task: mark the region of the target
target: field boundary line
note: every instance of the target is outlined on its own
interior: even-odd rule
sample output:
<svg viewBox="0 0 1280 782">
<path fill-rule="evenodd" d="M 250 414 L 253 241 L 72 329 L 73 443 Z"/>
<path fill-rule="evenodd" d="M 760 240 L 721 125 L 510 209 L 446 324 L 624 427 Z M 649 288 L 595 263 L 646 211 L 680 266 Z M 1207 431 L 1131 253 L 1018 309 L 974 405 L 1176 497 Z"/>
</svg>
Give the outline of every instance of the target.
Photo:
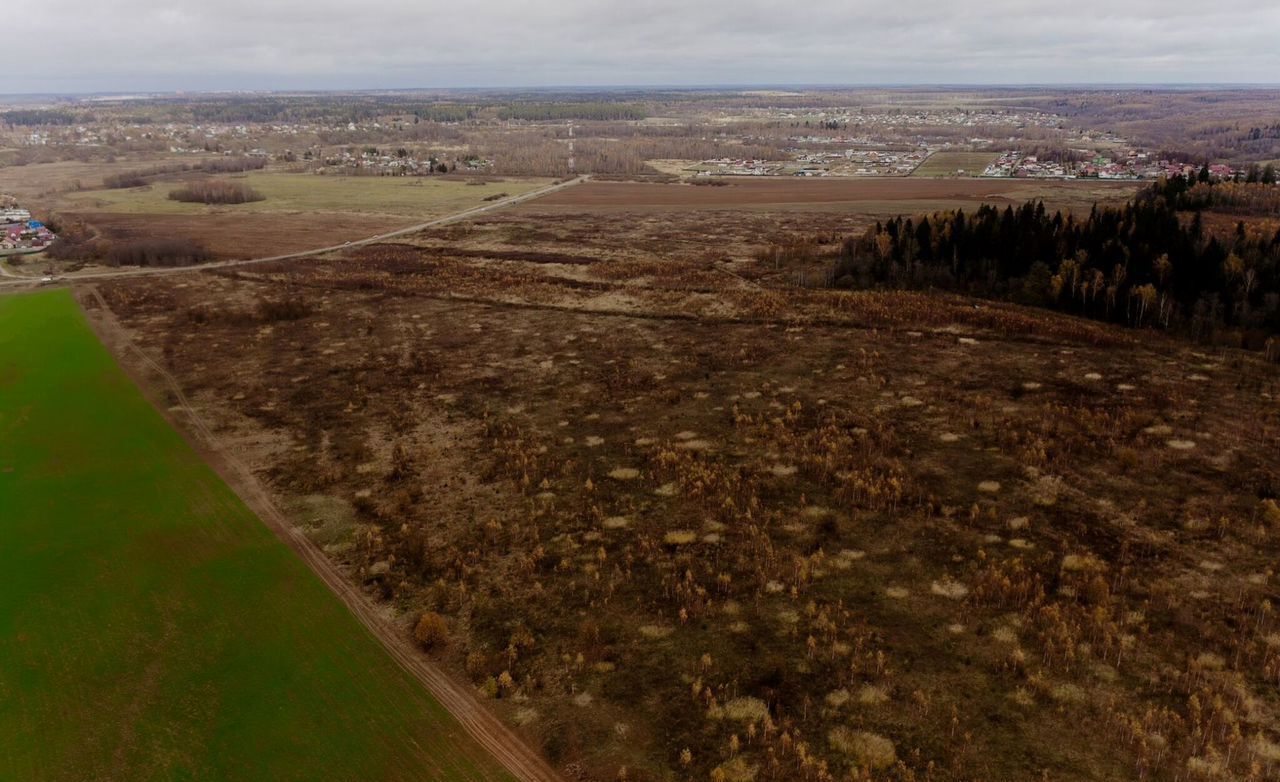
<svg viewBox="0 0 1280 782">
<path fill-rule="evenodd" d="M 416 680 L 461 724 L 465 731 L 520 782 L 565 782 L 565 778 L 481 702 L 471 689 L 418 650 L 396 624 L 384 616 L 380 608 L 369 600 L 312 541 L 293 526 L 275 504 L 269 493 L 245 463 L 220 446 L 218 438 L 187 397 L 175 377 L 137 344 L 110 309 L 96 286 L 86 286 L 77 301 L 98 338 L 117 359 L 121 367 L 156 408 L 279 539 L 292 549 L 386 650 L 397 663 Z M 177 416 L 165 406 L 156 403 L 157 384 L 173 397 L 185 416 Z M 159 382 L 149 381 L 139 370 L 150 370 Z M 85 298 L 97 305 L 92 312 L 85 305 Z M 125 358 L 132 353 L 137 363 Z"/>
</svg>

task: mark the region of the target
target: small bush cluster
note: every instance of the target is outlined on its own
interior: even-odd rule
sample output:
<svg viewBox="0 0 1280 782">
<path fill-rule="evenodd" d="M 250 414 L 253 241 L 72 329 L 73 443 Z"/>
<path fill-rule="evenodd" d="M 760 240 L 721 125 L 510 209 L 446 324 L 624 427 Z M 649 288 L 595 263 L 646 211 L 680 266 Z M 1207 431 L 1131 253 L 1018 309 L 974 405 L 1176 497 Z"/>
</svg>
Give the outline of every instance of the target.
<svg viewBox="0 0 1280 782">
<path fill-rule="evenodd" d="M 312 305 L 301 299 L 262 299 L 257 306 L 257 314 L 262 321 L 289 321 L 298 320 L 308 316 L 313 312 Z"/>
<path fill-rule="evenodd" d="M 185 187 L 173 190 L 169 194 L 169 198 L 175 201 L 210 204 L 240 204 L 265 200 L 265 196 L 246 184 L 222 180 L 208 180 L 189 184 Z"/>
</svg>

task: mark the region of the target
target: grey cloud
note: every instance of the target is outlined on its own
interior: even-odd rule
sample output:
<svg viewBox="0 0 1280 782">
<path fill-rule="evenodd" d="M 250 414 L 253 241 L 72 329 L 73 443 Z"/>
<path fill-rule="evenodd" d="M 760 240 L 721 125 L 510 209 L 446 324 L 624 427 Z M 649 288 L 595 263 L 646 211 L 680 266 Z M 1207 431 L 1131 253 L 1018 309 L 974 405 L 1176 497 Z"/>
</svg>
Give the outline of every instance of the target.
<svg viewBox="0 0 1280 782">
<path fill-rule="evenodd" d="M 786 2 L 775 0 L 479 0 L 472 2 L 350 0 L 45 0 L 23 8 L 21 34 L 6 41 L 6 92 L 314 88 L 642 84 L 1228 82 L 1280 81 L 1280 5 L 1273 0 L 1081 0 L 1068 4 L 1038 0 L 997 0 L 964 4 L 940 0 L 817 0 Z"/>
</svg>

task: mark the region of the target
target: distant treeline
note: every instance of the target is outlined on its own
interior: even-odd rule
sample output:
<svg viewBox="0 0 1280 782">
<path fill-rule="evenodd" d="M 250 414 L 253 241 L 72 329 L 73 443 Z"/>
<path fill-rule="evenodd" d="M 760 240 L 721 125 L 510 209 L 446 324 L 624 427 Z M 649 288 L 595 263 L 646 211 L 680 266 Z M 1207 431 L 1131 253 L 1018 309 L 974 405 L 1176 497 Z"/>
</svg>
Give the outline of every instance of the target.
<svg viewBox="0 0 1280 782">
<path fill-rule="evenodd" d="M 205 101 L 192 103 L 188 106 L 179 105 L 175 108 L 188 109 L 191 120 L 200 123 L 281 122 L 302 122 L 341 118 L 355 121 L 378 115 L 376 105 L 362 103 L 352 104 L 340 101 L 302 100 L 286 98 L 246 98 L 221 101 Z"/>
<path fill-rule="evenodd" d="M 524 102 L 512 104 L 498 108 L 498 118 L 506 120 L 510 119 L 531 121 L 568 120 L 592 120 L 607 121 L 643 119 L 648 115 L 641 104 L 604 101 L 592 101 L 590 102 Z"/>
<path fill-rule="evenodd" d="M 92 117 L 78 115 L 69 111 L 29 109 L 30 110 L 14 110 L 3 112 L 0 116 L 7 124 L 18 126 L 60 125 L 66 126 L 79 122 L 91 121 Z"/>
<path fill-rule="evenodd" d="M 1089 132 L 1104 128 L 1119 134 L 1135 145 L 1162 151 L 1160 156 L 1184 162 L 1207 160 L 1239 161 L 1280 159 L 1280 125 L 1277 121 L 1276 101 L 1280 93 L 1273 89 L 1248 88 L 1207 90 L 1203 91 L 1168 88 L 1133 90 L 1078 90 L 1018 98 L 1019 105 L 1055 113 L 1065 118 L 1065 125 Z"/>
<path fill-rule="evenodd" d="M 216 174 L 221 173 L 235 173 L 253 170 L 259 170 L 265 167 L 267 162 L 265 158 L 251 157 L 222 157 L 204 160 L 194 164 L 169 164 L 122 172 L 104 177 L 103 189 L 122 189 L 142 186 L 148 184 L 152 178 L 169 174 L 196 171 Z"/>
<path fill-rule="evenodd" d="M 148 184 L 151 178 L 167 174 L 182 172 L 190 170 L 190 166 L 185 164 L 169 164 L 171 165 L 156 166 L 146 169 L 126 171 L 104 176 L 102 185 L 103 189 L 122 189 L 138 187 Z"/>
<path fill-rule="evenodd" d="M 941 288 L 1050 308 L 1096 319 L 1136 326 L 1155 326 L 1203 338 L 1218 338 L 1257 349 L 1280 330 L 1280 233 L 1240 224 L 1230 236 L 1215 236 L 1205 230 L 1199 212 L 1184 220 L 1166 182 L 1120 208 L 1095 207 L 1086 218 L 1045 210 L 1042 203 L 1030 202 L 1017 209 L 984 205 L 971 215 L 959 210 L 878 222 L 861 236 L 843 241 L 832 276 L 840 287 Z"/>
<path fill-rule="evenodd" d="M 462 122 L 476 117 L 476 107 L 452 104 L 435 104 L 413 108 L 412 113 L 416 120 L 422 120 L 445 123 L 456 122 Z"/>
<path fill-rule="evenodd" d="M 1044 162 L 1062 164 L 1069 164 L 1082 162 L 1092 159 L 1092 154 L 1069 148 L 1062 144 L 1039 142 L 1016 142 L 1011 145 L 1024 155 L 1035 156 L 1039 161 Z"/>
</svg>

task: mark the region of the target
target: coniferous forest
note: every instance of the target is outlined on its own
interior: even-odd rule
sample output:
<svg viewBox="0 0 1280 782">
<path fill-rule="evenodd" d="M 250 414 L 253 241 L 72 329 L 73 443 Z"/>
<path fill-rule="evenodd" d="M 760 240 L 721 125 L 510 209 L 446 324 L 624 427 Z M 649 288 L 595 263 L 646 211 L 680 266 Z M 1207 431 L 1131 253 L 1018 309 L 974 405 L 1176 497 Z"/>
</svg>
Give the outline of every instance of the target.
<svg viewBox="0 0 1280 782">
<path fill-rule="evenodd" d="M 1202 339 L 1259 349 L 1273 346 L 1280 331 L 1280 230 L 1257 223 L 1238 222 L 1232 232 L 1207 231 L 1200 211 L 1181 211 L 1193 186 L 1203 193 L 1207 187 L 1178 177 L 1156 184 L 1122 207 L 1095 207 L 1085 216 L 1046 211 L 1042 203 L 1030 202 L 1018 208 L 985 205 L 970 214 L 959 210 L 878 222 L 861 236 L 843 241 L 832 279 L 838 287 L 940 288 L 1058 310 L 1096 319 L 1139 327 L 1158 327 Z M 1272 191 L 1270 184 L 1248 185 Z"/>
</svg>

